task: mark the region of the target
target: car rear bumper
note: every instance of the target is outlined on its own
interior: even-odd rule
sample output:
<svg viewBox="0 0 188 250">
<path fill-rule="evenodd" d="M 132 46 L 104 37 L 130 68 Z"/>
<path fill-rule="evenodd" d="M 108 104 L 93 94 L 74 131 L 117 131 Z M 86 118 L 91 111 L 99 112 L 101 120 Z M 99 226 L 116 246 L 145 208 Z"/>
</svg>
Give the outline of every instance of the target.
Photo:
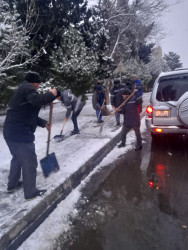
<svg viewBox="0 0 188 250">
<path fill-rule="evenodd" d="M 188 134 L 188 128 L 176 126 L 154 126 L 152 123 L 152 118 L 146 118 L 145 120 L 146 126 L 149 132 L 150 130 L 150 133 L 155 134 Z M 162 129 L 162 131 L 161 132 L 157 132 L 156 129 Z"/>
</svg>

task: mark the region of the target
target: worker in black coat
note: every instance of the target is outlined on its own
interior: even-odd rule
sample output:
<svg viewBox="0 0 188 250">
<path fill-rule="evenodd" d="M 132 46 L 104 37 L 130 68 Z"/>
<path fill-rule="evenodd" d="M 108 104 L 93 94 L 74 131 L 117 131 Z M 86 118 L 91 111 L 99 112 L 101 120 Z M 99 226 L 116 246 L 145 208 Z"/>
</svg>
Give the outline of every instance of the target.
<svg viewBox="0 0 188 250">
<path fill-rule="evenodd" d="M 125 146 L 126 140 L 126 136 L 128 132 L 132 129 L 134 130 L 136 136 L 137 142 L 135 149 L 135 151 L 141 150 L 142 148 L 142 143 L 140 129 L 140 113 L 138 107 L 142 101 L 136 93 L 123 105 L 120 111 L 118 108 L 115 110 L 121 112 L 124 116 L 124 121 L 122 129 L 121 142 L 121 143 L 118 147 L 120 148 Z M 125 101 L 131 93 L 131 91 L 127 89 L 123 91 L 122 92 L 122 96 Z"/>
<path fill-rule="evenodd" d="M 115 79 L 113 83 L 115 85 L 111 88 L 110 93 L 110 99 L 112 107 L 112 108 L 116 108 L 120 105 L 119 98 L 119 92 L 120 92 L 126 89 L 127 88 L 126 85 L 122 84 L 121 84 L 119 79 Z M 120 126 L 120 114 L 119 112 L 115 112 L 116 126 Z"/>
<path fill-rule="evenodd" d="M 9 148 L 12 158 L 10 166 L 10 171 L 8 179 L 8 192 L 13 192 L 17 188 L 23 185 L 24 191 L 24 195 L 27 200 L 34 198 L 42 194 L 47 190 L 38 190 L 36 187 L 36 177 L 37 159 L 35 151 L 35 146 L 34 142 L 35 138 L 34 133 L 37 126 L 46 127 L 49 131 L 50 127 L 48 122 L 38 117 L 38 114 L 41 106 L 49 103 L 53 101 L 57 97 L 57 93 L 56 89 L 50 89 L 48 93 L 43 94 L 39 94 L 37 90 L 41 81 L 39 73 L 33 72 L 28 72 L 25 76 L 25 80 L 18 88 L 13 95 L 9 102 L 8 107 L 7 113 L 4 125 L 3 132 L 4 138 Z M 20 181 L 21 173 L 22 169 L 23 183 Z"/>
<path fill-rule="evenodd" d="M 96 111 L 97 120 L 98 123 L 102 123 L 103 122 L 102 118 L 103 114 L 103 105 L 105 98 L 105 93 L 104 93 L 101 85 L 97 85 L 94 92 L 93 91 L 92 100 L 92 105 L 93 107 Z"/>
</svg>

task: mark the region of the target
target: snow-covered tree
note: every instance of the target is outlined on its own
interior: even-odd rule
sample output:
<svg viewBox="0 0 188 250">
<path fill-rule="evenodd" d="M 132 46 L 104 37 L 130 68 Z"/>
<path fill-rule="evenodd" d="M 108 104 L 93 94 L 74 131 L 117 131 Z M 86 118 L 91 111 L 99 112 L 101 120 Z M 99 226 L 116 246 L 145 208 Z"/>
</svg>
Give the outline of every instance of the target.
<svg viewBox="0 0 188 250">
<path fill-rule="evenodd" d="M 53 67 L 54 62 L 52 61 L 53 57 L 53 53 L 57 54 L 56 53 L 59 48 L 62 44 L 64 37 L 65 30 L 71 26 L 78 30 L 83 38 L 86 47 L 93 53 L 98 56 L 99 64 L 103 59 L 103 52 L 105 48 L 106 44 L 106 37 L 105 30 L 101 21 L 98 13 L 95 8 L 88 8 L 86 0 L 59 0 L 55 1 L 51 0 L 47 0 L 43 1 L 39 0 L 35 0 L 35 4 L 37 13 L 38 13 L 37 18 L 33 17 L 33 21 L 35 22 L 35 34 L 29 36 L 32 41 L 31 45 L 32 50 L 32 54 L 34 54 L 38 51 L 38 47 L 48 38 L 48 45 L 46 48 L 46 54 L 43 54 L 37 64 L 33 65 L 32 69 L 38 71 L 44 78 L 48 79 L 52 78 L 50 69 Z M 24 23 L 26 19 L 25 13 L 27 2 L 30 2 L 30 0 L 7 0 L 10 4 L 15 3 L 18 11 L 20 15 L 23 22 Z"/>
<path fill-rule="evenodd" d="M 18 15 L 15 8 L 14 9 L 11 13 L 8 4 L 6 4 L 4 0 L 0 0 L 0 14 L 1 12 L 0 19 L 0 74 L 2 74 L 8 70 L 12 68 L 14 68 L 18 67 L 24 63 L 25 59 L 29 54 L 28 47 L 28 36 L 26 35 L 25 28 L 21 23 L 19 19 L 18 20 Z M 19 62 L 18 60 L 19 57 Z"/>
<path fill-rule="evenodd" d="M 145 63 L 147 63 L 145 64 L 149 63 L 150 59 L 150 55 L 152 51 L 153 46 L 154 48 L 154 43 L 145 44 L 147 43 L 143 44 L 140 44 L 140 48 L 138 52 L 139 59 Z"/>
<path fill-rule="evenodd" d="M 5 0 L 0 0 L 0 12 L 1 10 L 0 20 L 0 74 L 8 70 L 13 69 L 24 67 L 26 65 L 34 63 L 39 57 L 39 56 L 45 52 L 44 42 L 35 55 L 32 55 L 30 47 L 30 38 L 31 34 L 35 36 L 35 24 L 32 20 L 34 15 L 37 19 L 37 14 L 35 10 L 34 0 L 31 0 L 27 6 L 26 13 L 26 20 L 23 25 L 20 16 L 17 12 L 15 5 L 13 5 L 13 9 L 10 9 L 9 5 L 7 4 Z"/>
<path fill-rule="evenodd" d="M 77 26 L 83 37 L 85 44 L 89 49 L 91 52 L 96 54 L 98 58 L 99 66 L 99 67 L 96 73 L 99 77 L 105 77 L 107 73 L 105 68 L 107 67 L 108 62 L 108 58 L 106 58 L 105 52 L 107 49 L 107 41 L 109 36 L 108 35 L 107 30 L 106 30 L 100 17 L 100 13 L 98 9 L 95 7 L 89 8 L 86 17 L 84 18 L 84 22 L 79 23 Z"/>
<path fill-rule="evenodd" d="M 37 70 L 40 74 L 49 79 L 51 77 L 48 69 L 50 69 L 53 63 L 50 59 L 52 58 L 51 55 L 58 50 L 59 46 L 61 46 L 65 30 L 71 25 L 76 29 L 82 32 L 80 29 L 85 23 L 85 29 L 90 30 L 90 22 L 87 21 L 90 15 L 90 11 L 87 7 L 87 0 L 47 0 L 43 1 L 39 0 L 35 0 L 35 9 L 38 14 L 36 17 L 32 17 L 35 23 L 35 33 L 30 35 L 32 50 L 32 54 L 35 54 L 38 50 L 41 44 L 45 43 L 46 40 L 48 40 L 48 45 L 46 48 L 46 54 L 43 54 L 38 62 L 32 69 Z M 24 24 L 26 20 L 25 12 L 27 4 L 30 0 L 22 0 L 24 1 L 16 0 L 6 0 L 11 3 L 15 3 L 22 20 Z M 87 47 L 89 44 L 85 42 Z M 84 37 L 85 41 L 88 38 Z M 46 69 L 44 72 L 44 68 Z"/>
<path fill-rule="evenodd" d="M 138 55 L 141 44 L 145 44 L 146 38 L 150 35 L 152 30 L 156 24 L 154 21 L 157 15 L 160 15 L 162 11 L 166 8 L 166 4 L 161 0 L 146 1 L 144 0 L 135 0 L 131 1 L 127 0 L 100 0 L 98 6 L 100 10 L 103 21 L 105 26 L 109 31 L 109 49 L 108 53 L 109 57 L 114 59 L 117 64 L 120 61 L 126 61 L 129 57 L 134 57 L 138 59 Z"/>
<path fill-rule="evenodd" d="M 23 26 L 21 21 L 20 16 L 17 12 L 15 5 L 12 6 L 12 10 L 6 0 L 0 0 L 0 62 L 0 74 L 1 78 L 0 89 L 1 101 L 0 105 L 3 107 L 5 106 L 8 98 L 11 91 L 18 83 L 14 78 L 15 75 L 19 76 L 19 73 L 23 73 L 23 69 L 37 61 L 39 57 L 44 52 L 45 48 L 42 45 L 35 55 L 32 55 L 30 45 L 30 35 L 34 33 L 35 25 L 32 21 L 33 16 L 37 16 L 37 14 L 34 10 L 34 0 L 31 0 L 27 7 L 26 12 L 26 21 Z"/>
<path fill-rule="evenodd" d="M 143 84 L 145 89 L 147 90 L 147 86 L 149 81 L 150 81 L 152 77 L 149 69 L 147 65 L 143 61 L 139 61 L 139 62 L 134 58 L 129 58 L 124 64 L 125 68 L 125 72 L 126 73 L 122 74 L 122 81 L 127 84 L 128 88 L 131 81 L 133 75 L 137 75 L 137 77 L 141 80 Z M 119 77 L 119 75 L 114 76 L 117 77 Z"/>
<path fill-rule="evenodd" d="M 87 90 L 91 87 L 92 79 L 93 78 L 98 66 L 97 57 L 95 53 L 91 53 L 84 43 L 83 38 L 80 33 L 73 27 L 68 27 L 70 28 L 64 31 L 62 44 L 59 47 L 56 53 L 54 53 L 52 60 L 54 64 L 53 68 L 51 69 L 54 73 L 54 77 L 53 82 L 55 86 L 66 88 L 70 88 L 76 95 L 80 95 L 85 94 Z"/>
<path fill-rule="evenodd" d="M 174 69 L 182 67 L 182 64 L 180 60 L 180 56 L 177 54 L 173 52 L 169 52 L 169 53 L 164 55 L 163 59 L 164 59 L 171 70 L 175 70 Z"/>
</svg>

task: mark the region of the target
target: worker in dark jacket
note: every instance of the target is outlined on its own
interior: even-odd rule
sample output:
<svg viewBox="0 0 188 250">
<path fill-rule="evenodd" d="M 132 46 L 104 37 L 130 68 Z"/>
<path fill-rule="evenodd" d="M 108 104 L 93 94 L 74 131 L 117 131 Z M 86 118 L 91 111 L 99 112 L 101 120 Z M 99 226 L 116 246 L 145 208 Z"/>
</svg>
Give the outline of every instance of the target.
<svg viewBox="0 0 188 250">
<path fill-rule="evenodd" d="M 71 131 L 71 135 L 79 134 L 79 131 L 77 122 L 77 118 L 84 106 L 80 99 L 75 96 L 70 89 L 66 89 L 61 92 L 60 97 L 56 98 L 59 100 L 64 104 L 67 111 L 65 115 L 64 122 L 66 122 L 69 117 L 72 111 L 72 120 L 74 127 L 73 131 Z"/>
<path fill-rule="evenodd" d="M 93 107 L 96 111 L 96 115 L 98 120 L 97 121 L 98 123 L 102 123 L 103 122 L 102 118 L 103 114 L 103 106 L 104 106 L 103 104 L 105 99 L 105 95 L 104 93 L 101 85 L 97 85 L 94 92 L 93 91 L 92 99 L 92 103 Z"/>
<path fill-rule="evenodd" d="M 138 106 L 142 101 L 135 93 L 120 110 L 117 107 L 117 111 L 120 111 L 124 116 L 124 121 L 122 129 L 121 142 L 121 143 L 118 147 L 120 148 L 125 146 L 126 140 L 126 136 L 130 129 L 133 129 L 135 133 L 137 141 L 136 148 L 135 146 L 135 151 L 141 150 L 142 148 L 142 143 L 140 129 L 140 114 L 138 110 Z M 127 90 L 122 91 L 122 96 L 124 100 L 131 94 L 131 91 L 127 89 Z"/>
<path fill-rule="evenodd" d="M 8 186 L 7 191 L 12 192 L 23 185 L 25 199 L 29 200 L 34 198 L 43 194 L 47 190 L 38 190 L 36 187 L 36 177 L 37 159 L 35 151 L 35 147 L 34 142 L 35 138 L 34 133 L 37 126 L 46 127 L 49 131 L 50 127 L 48 122 L 38 117 L 38 114 L 41 106 L 49 103 L 53 101 L 57 97 L 57 93 L 56 89 L 50 89 L 48 93 L 43 94 L 39 94 L 37 90 L 41 81 L 38 73 L 34 72 L 28 72 L 25 77 L 24 81 L 19 87 L 9 101 L 7 113 L 4 125 L 3 132 L 4 138 L 9 148 L 12 158 L 10 167 L 10 171 L 8 179 Z M 22 169 L 23 183 L 20 181 L 21 173 Z"/>
<path fill-rule="evenodd" d="M 133 74 L 132 76 L 131 87 L 131 91 L 134 91 L 135 88 L 137 90 L 136 94 L 138 99 L 141 99 L 142 101 L 143 89 L 143 85 L 140 79 L 138 79 L 136 75 Z M 138 106 L 138 110 L 140 114 L 142 111 L 142 102 L 141 100 L 139 105 Z"/>
<path fill-rule="evenodd" d="M 110 97 L 112 108 L 116 108 L 121 104 L 119 100 L 120 100 L 119 97 L 119 92 L 127 88 L 126 85 L 122 84 L 120 84 L 120 80 L 119 79 L 115 79 L 113 83 L 114 83 L 114 86 L 111 88 L 110 93 Z M 116 126 L 120 126 L 120 114 L 119 112 L 115 112 L 116 124 Z"/>
</svg>

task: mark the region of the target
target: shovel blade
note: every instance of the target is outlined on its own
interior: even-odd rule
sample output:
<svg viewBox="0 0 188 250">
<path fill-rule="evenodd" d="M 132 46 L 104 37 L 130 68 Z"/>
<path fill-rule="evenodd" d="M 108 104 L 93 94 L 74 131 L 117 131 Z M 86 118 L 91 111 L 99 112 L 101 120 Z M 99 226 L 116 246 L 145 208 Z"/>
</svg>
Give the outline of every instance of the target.
<svg viewBox="0 0 188 250">
<path fill-rule="evenodd" d="M 50 154 L 46 157 L 40 160 L 40 163 L 45 177 L 48 177 L 51 172 L 57 172 L 59 169 L 59 165 L 56 158 L 55 153 L 52 153 Z"/>
<path fill-rule="evenodd" d="M 64 135 L 55 135 L 54 138 L 56 142 L 60 142 L 64 139 Z"/>
</svg>

